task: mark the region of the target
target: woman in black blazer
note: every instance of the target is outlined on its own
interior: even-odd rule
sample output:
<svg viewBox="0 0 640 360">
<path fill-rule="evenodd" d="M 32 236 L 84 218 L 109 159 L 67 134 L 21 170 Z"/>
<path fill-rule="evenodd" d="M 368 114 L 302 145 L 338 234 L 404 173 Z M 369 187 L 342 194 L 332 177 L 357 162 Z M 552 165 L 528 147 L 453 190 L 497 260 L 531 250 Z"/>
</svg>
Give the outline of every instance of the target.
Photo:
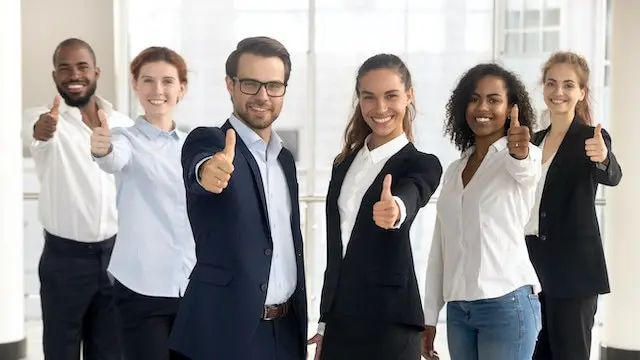
<svg viewBox="0 0 640 360">
<path fill-rule="evenodd" d="M 358 71 L 355 90 L 358 102 L 345 134 L 346 145 L 334 164 L 327 197 L 327 265 L 322 293 L 319 332 L 308 342 L 316 344 L 315 359 L 419 360 L 424 319 L 411 248 L 409 232 L 418 211 L 426 205 L 439 184 L 443 167 L 434 155 L 419 152 L 412 143 L 412 124 L 415 114 L 410 73 L 404 63 L 396 55 L 380 54 L 367 59 Z"/>
<path fill-rule="evenodd" d="M 615 186 L 621 181 L 622 171 L 611 149 L 611 137 L 600 125 L 592 127 L 589 103 L 589 68 L 585 59 L 571 51 L 553 54 L 543 67 L 544 100 L 551 116 L 551 126 L 535 134 L 531 141 L 543 150 L 543 171 L 536 195 L 536 200 L 531 218 L 525 229 L 526 241 L 531 259 L 542 285 L 542 292 L 540 296 L 543 318 L 534 359 L 588 360 L 590 356 L 591 334 L 599 295 L 610 291 L 604 254 L 595 207 L 597 184 Z"/>
</svg>

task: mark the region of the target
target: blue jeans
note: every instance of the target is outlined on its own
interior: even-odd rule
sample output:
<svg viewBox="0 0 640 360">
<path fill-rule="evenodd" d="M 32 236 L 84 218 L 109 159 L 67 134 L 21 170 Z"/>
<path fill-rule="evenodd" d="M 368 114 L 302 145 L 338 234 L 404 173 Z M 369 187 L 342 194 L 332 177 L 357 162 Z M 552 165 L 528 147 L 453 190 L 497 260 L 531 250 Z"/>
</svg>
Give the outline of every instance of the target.
<svg viewBox="0 0 640 360">
<path fill-rule="evenodd" d="M 447 330 L 448 344 L 451 360 L 531 360 L 534 350 L 537 337 L 541 327 L 541 310 L 538 295 L 534 294 L 532 286 L 525 286 L 498 298 L 469 301 L 459 301 L 449 302 L 447 306 Z"/>
</svg>

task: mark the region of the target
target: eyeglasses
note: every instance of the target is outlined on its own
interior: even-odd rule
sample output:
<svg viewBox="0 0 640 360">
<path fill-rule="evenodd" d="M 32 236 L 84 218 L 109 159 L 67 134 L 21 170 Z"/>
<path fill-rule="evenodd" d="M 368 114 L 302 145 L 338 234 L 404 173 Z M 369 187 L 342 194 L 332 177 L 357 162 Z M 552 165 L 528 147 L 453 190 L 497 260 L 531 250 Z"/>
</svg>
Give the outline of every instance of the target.
<svg viewBox="0 0 640 360">
<path fill-rule="evenodd" d="M 263 86 L 266 91 L 268 96 L 273 97 L 281 97 L 285 94 L 287 85 L 284 83 L 278 81 L 262 82 L 252 79 L 241 79 L 234 76 L 233 80 L 238 82 L 240 86 L 240 91 L 247 95 L 257 95 Z"/>
</svg>

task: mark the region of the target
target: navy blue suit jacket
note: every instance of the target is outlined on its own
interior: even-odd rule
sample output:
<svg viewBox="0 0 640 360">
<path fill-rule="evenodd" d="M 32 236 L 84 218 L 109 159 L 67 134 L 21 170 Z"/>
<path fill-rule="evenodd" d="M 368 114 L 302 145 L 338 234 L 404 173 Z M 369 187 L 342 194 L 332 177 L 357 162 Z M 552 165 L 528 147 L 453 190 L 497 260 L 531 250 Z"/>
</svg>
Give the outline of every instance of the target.
<svg viewBox="0 0 640 360">
<path fill-rule="evenodd" d="M 264 190 L 258 165 L 241 138 L 237 137 L 233 172 L 227 188 L 220 194 L 209 193 L 197 183 L 196 164 L 222 150 L 225 144 L 225 131 L 232 127 L 228 121 L 221 127 L 200 127 L 193 130 L 185 141 L 182 152 L 182 163 L 187 202 L 187 209 L 196 244 L 197 260 L 173 327 L 170 339 L 170 348 L 194 360 L 229 359 L 247 359 L 250 341 L 259 323 L 265 302 L 273 247 L 268 220 Z M 302 353 L 306 354 L 307 318 L 302 236 L 300 226 L 298 190 L 295 162 L 291 152 L 283 148 L 278 158 L 286 176 L 292 204 L 291 224 L 297 263 L 297 287 L 292 298 L 293 312 L 299 325 L 299 345 Z"/>
</svg>

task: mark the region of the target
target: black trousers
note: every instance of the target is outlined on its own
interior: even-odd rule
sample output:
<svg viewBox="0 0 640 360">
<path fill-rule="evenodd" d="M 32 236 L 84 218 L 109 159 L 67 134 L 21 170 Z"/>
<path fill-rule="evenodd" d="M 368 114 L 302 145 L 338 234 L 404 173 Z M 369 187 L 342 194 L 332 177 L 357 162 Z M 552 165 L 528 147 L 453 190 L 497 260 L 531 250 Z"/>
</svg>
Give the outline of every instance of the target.
<svg viewBox="0 0 640 360">
<path fill-rule="evenodd" d="M 168 340 L 177 312 L 179 304 L 179 298 L 157 297 L 142 295 L 126 287 L 116 279 L 114 286 L 115 290 L 116 305 L 121 319 L 121 327 L 120 332 L 123 339 L 124 360 L 176 360 L 184 358 L 168 349 Z"/>
<path fill-rule="evenodd" d="M 301 344 L 304 343 L 299 332 L 298 326 L 294 313 L 289 313 L 284 317 L 273 320 L 260 320 L 259 324 L 250 342 L 251 355 L 247 360 L 304 360 L 303 347 Z"/>
<path fill-rule="evenodd" d="M 592 333 L 597 307 L 598 295 L 581 298 L 554 298 L 545 296 L 544 291 L 539 295 L 542 313 L 542 328 L 539 334 L 536 348 L 534 353 L 533 360 L 589 360 L 590 356 L 592 337 Z"/>
<path fill-rule="evenodd" d="M 327 321 L 321 352 L 320 360 L 421 360 L 421 329 L 412 325 L 392 324 L 343 316 L 335 317 L 331 316 Z"/>
<path fill-rule="evenodd" d="M 43 347 L 45 360 L 79 360 L 81 344 L 83 351 L 83 360 L 121 360 L 121 340 L 118 336 L 117 327 L 117 315 L 114 305 L 112 282 L 106 271 L 116 237 L 97 243 L 86 243 L 58 237 L 44 231 L 45 242 L 39 265 L 40 290 L 43 328 Z"/>
</svg>

